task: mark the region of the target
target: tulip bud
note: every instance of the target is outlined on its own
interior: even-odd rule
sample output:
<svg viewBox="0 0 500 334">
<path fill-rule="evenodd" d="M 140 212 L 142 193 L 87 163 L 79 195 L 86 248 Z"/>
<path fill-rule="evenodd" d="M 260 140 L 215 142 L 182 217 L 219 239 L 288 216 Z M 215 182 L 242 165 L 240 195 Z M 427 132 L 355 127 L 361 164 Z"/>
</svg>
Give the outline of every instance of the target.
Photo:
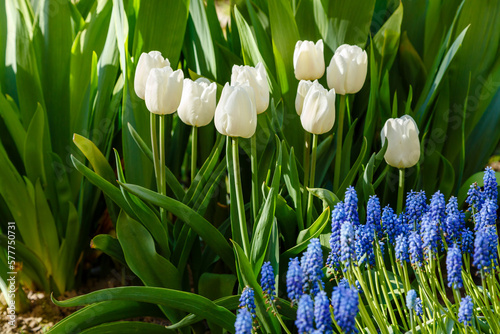
<svg viewBox="0 0 500 334">
<path fill-rule="evenodd" d="M 173 71 L 169 66 L 161 68 L 155 68 L 151 70 L 146 83 L 145 96 L 145 102 L 149 111 L 153 113 L 162 115 L 174 113 L 178 107 L 180 103 L 183 85 L 183 72 L 180 70 Z"/>
<path fill-rule="evenodd" d="M 254 89 L 256 103 L 257 115 L 267 110 L 269 103 L 269 88 L 267 78 L 267 73 L 263 64 L 260 61 L 255 68 L 250 66 L 240 66 L 234 65 L 232 69 L 231 81 L 231 85 L 234 86 L 247 83 Z"/>
<path fill-rule="evenodd" d="M 159 51 L 151 51 L 148 53 L 142 53 L 137 64 L 135 75 L 134 84 L 134 88 L 137 96 L 144 100 L 145 98 L 145 92 L 147 79 L 152 68 L 162 68 L 170 65 L 168 59 L 164 59 Z"/>
<path fill-rule="evenodd" d="M 257 123 L 257 115 L 255 103 L 254 92 L 252 88 L 248 84 L 244 85 L 232 86 L 227 83 L 224 87 L 218 104 L 215 111 L 215 116 L 214 120 L 216 129 L 222 134 L 227 136 L 249 138 L 255 134 Z"/>
<path fill-rule="evenodd" d="M 182 95 L 180 104 L 178 108 L 178 116 L 187 125 L 199 127 L 207 125 L 213 119 L 216 105 L 216 83 L 210 83 L 210 81 L 204 78 L 200 78 L 195 81 L 188 79 L 184 79 Z"/>
<path fill-rule="evenodd" d="M 314 82 L 306 80 L 302 80 L 299 82 L 295 103 L 296 111 L 299 116 L 301 115 L 302 110 L 305 97 L 313 83 Z"/>
<path fill-rule="evenodd" d="M 412 117 L 408 115 L 405 115 L 399 118 L 392 118 L 387 120 L 381 132 L 382 147 L 384 146 L 386 138 L 388 141 L 388 146 L 384 157 L 387 164 L 397 168 L 408 168 L 413 166 L 420 160 L 420 152 L 419 131 L 416 123 Z"/>
<path fill-rule="evenodd" d="M 327 82 L 330 89 L 334 88 L 337 94 L 345 95 L 357 93 L 362 87 L 365 81 L 367 70 L 367 53 L 357 46 L 345 44 L 338 47 L 327 69 Z"/>
<path fill-rule="evenodd" d="M 325 71 L 325 65 L 323 53 L 324 46 L 322 40 L 318 40 L 316 44 L 311 41 L 298 41 L 295 47 L 293 60 L 295 76 L 298 80 L 313 80 L 321 78 Z"/>
<path fill-rule="evenodd" d="M 329 91 L 317 82 L 314 82 L 310 88 L 304 100 L 302 112 L 300 117 L 303 128 L 307 131 L 314 134 L 322 134 L 331 130 L 335 121 L 335 90 L 333 89 Z"/>
</svg>

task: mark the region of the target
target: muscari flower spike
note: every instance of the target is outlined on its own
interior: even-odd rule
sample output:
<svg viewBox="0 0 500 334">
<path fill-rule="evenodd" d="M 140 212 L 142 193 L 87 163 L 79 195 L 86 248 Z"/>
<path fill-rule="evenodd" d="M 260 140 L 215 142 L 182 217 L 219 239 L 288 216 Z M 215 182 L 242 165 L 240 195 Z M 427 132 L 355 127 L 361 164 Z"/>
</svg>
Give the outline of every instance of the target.
<svg viewBox="0 0 500 334">
<path fill-rule="evenodd" d="M 497 203 L 491 199 L 487 199 L 483 204 L 482 208 L 478 214 L 476 216 L 476 220 L 475 231 L 482 228 L 486 226 L 491 226 L 496 224 L 496 220 L 497 216 L 496 214 L 497 208 Z"/>
<path fill-rule="evenodd" d="M 316 296 L 314 300 L 314 317 L 316 325 L 317 330 L 321 330 L 321 333 L 328 334 L 332 334 L 332 321 L 330 311 L 330 302 L 327 295 L 325 291 L 320 291 Z"/>
<path fill-rule="evenodd" d="M 273 269 L 270 262 L 268 261 L 269 262 L 264 262 L 261 271 L 261 281 L 260 281 L 263 292 L 266 298 L 266 302 L 273 302 L 275 298 L 276 293 L 275 292 L 275 279 Z"/>
<path fill-rule="evenodd" d="M 448 287 L 453 287 L 454 289 L 458 289 L 463 287 L 463 283 L 461 274 L 462 270 L 462 255 L 460 249 L 456 243 L 453 247 L 448 248 L 447 258 L 446 261 L 447 271 Z"/>
<path fill-rule="evenodd" d="M 426 196 L 425 191 L 416 192 L 412 190 L 407 194 L 406 201 L 406 207 L 404 217 L 404 222 L 412 225 L 417 227 L 415 228 L 420 228 L 419 224 L 422 216 L 427 210 L 427 200 Z"/>
<path fill-rule="evenodd" d="M 314 296 L 319 292 L 320 288 L 324 288 L 324 284 L 322 280 L 324 274 L 322 270 L 323 264 L 323 258 L 320 241 L 318 237 L 311 239 L 306 251 L 301 259 L 301 267 L 304 274 L 304 291 L 308 291 Z"/>
<path fill-rule="evenodd" d="M 337 324 L 342 330 L 343 332 L 348 334 L 357 332 L 355 325 L 355 319 L 358 312 L 358 306 L 359 302 L 358 291 L 348 287 L 338 286 L 334 288 L 332 295 L 332 302 L 334 318 Z"/>
<path fill-rule="evenodd" d="M 426 252 L 426 253 L 430 258 L 431 253 L 437 253 L 439 243 L 441 239 L 440 236 L 440 232 L 438 222 L 438 220 L 432 218 L 431 213 L 428 213 L 423 216 L 421 224 L 421 231 L 423 242 L 423 246 Z"/>
<path fill-rule="evenodd" d="M 358 206 L 358 201 L 357 194 L 354 188 L 355 187 L 349 186 L 346 191 L 345 194 L 345 200 L 344 202 L 347 221 L 351 222 L 354 226 L 355 226 L 359 225 Z"/>
<path fill-rule="evenodd" d="M 373 242 L 374 242 L 374 236 L 375 230 L 373 225 L 366 224 L 368 225 L 359 225 L 355 232 L 356 237 L 355 244 L 356 257 L 359 265 L 363 263 L 368 262 L 369 265 L 374 266 L 375 264 L 375 258 Z"/>
<path fill-rule="evenodd" d="M 350 265 L 350 263 L 355 257 L 355 232 L 353 226 L 350 222 L 347 222 L 342 225 L 341 230 L 341 236 L 340 240 L 341 248 L 341 261 L 345 264 L 346 268 Z"/>
<path fill-rule="evenodd" d="M 367 204 L 366 225 L 370 225 L 374 226 L 377 236 L 379 240 L 383 237 L 382 233 L 381 216 L 381 208 L 379 198 L 375 195 L 370 196 Z"/>
<path fill-rule="evenodd" d="M 252 316 L 250 312 L 249 312 L 247 308 L 244 308 L 239 310 L 236 317 L 235 326 L 235 334 L 252 334 Z"/>
<path fill-rule="evenodd" d="M 416 304 L 417 294 L 415 290 L 412 289 L 408 291 L 406 297 L 406 305 L 409 310 L 414 310 L 416 306 Z"/>
<path fill-rule="evenodd" d="M 461 232 L 465 227 L 465 213 L 458 209 L 457 197 L 451 196 L 446 207 L 446 218 L 444 224 L 443 229 L 445 233 L 445 238 L 448 245 L 459 240 Z"/>
<path fill-rule="evenodd" d="M 419 233 L 416 231 L 412 231 L 409 236 L 409 251 L 411 263 L 412 265 L 421 266 L 422 264 L 423 257 L 422 242 Z"/>
<path fill-rule="evenodd" d="M 415 311 L 417 316 L 422 316 L 423 314 L 422 301 L 418 296 L 415 300 Z"/>
<path fill-rule="evenodd" d="M 466 296 L 466 297 L 462 299 L 459 308 L 458 317 L 458 321 L 466 326 L 470 326 L 472 320 L 473 310 L 473 304 L 472 300 L 470 296 Z"/>
<path fill-rule="evenodd" d="M 304 275 L 301 267 L 298 258 L 290 259 L 286 278 L 287 290 L 287 294 L 289 299 L 291 300 L 292 304 L 298 302 L 303 294 L 303 289 Z"/>
<path fill-rule="evenodd" d="M 438 190 L 432 197 L 431 200 L 429 208 L 430 216 L 432 220 L 435 220 L 441 223 L 444 221 L 446 213 L 446 204 L 444 195 Z"/>
<path fill-rule="evenodd" d="M 495 226 L 486 226 L 480 229 L 476 232 L 476 236 L 474 242 L 474 250 L 473 265 L 477 267 L 478 269 L 488 273 L 492 270 L 490 269 L 497 264 L 497 253 L 498 239 Z"/>
<path fill-rule="evenodd" d="M 397 260 L 401 262 L 401 264 L 404 262 L 410 262 L 410 260 L 408 250 L 408 239 L 406 235 L 405 234 L 401 234 L 396 238 L 395 251 L 395 256 Z"/>
<path fill-rule="evenodd" d="M 389 243 L 393 243 L 396 237 L 400 234 L 401 230 L 401 223 L 398 219 L 398 216 L 395 214 L 393 209 L 388 205 L 383 209 L 381 220 L 382 226 L 385 234 L 387 234 Z"/>
<path fill-rule="evenodd" d="M 490 167 L 486 167 L 483 178 L 484 186 L 484 194 L 486 198 L 491 200 L 497 203 L 498 197 L 498 184 L 495 175 L 495 171 Z"/>
<path fill-rule="evenodd" d="M 344 206 L 344 202 L 340 202 L 336 204 L 334 209 L 332 213 L 332 221 L 331 228 L 332 226 L 332 231 L 329 242 L 331 250 L 327 260 L 327 266 L 332 267 L 339 267 L 340 263 L 340 239 L 341 225 L 345 222 L 346 218 Z"/>
<path fill-rule="evenodd" d="M 461 249 L 462 253 L 471 255 L 473 253 L 474 247 L 474 234 L 469 228 L 465 228 L 461 233 Z"/>
<path fill-rule="evenodd" d="M 481 209 L 485 199 L 484 193 L 481 190 L 476 181 L 470 187 L 467 194 L 466 203 L 467 203 L 478 213 Z"/>
<path fill-rule="evenodd" d="M 248 310 L 254 319 L 256 316 L 256 307 L 254 299 L 254 290 L 247 286 L 243 289 L 239 301 L 240 301 L 239 308 L 243 308 Z"/>
<path fill-rule="evenodd" d="M 309 333 L 314 330 L 313 324 L 314 318 L 314 305 L 310 295 L 305 294 L 299 299 L 297 314 L 295 324 L 298 330 L 298 333 L 302 334 L 305 333 Z"/>
</svg>

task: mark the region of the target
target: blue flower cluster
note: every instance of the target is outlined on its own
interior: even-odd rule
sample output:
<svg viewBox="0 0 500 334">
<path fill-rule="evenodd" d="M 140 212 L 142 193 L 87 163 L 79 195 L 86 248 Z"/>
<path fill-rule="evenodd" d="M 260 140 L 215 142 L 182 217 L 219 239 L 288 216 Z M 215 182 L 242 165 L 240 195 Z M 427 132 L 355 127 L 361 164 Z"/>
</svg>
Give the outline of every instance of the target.
<svg viewBox="0 0 500 334">
<path fill-rule="evenodd" d="M 355 318 L 358 312 L 359 300 L 358 291 L 354 289 L 344 286 L 336 286 L 332 294 L 332 302 L 334 318 L 338 326 L 341 328 L 344 333 L 356 333 L 357 331 L 355 327 Z"/>
<path fill-rule="evenodd" d="M 466 297 L 462 299 L 459 308 L 458 317 L 458 321 L 466 326 L 470 325 L 472 320 L 473 310 L 473 304 L 472 300 L 470 296 L 466 296 Z"/>
<path fill-rule="evenodd" d="M 461 274 L 462 270 L 462 254 L 459 247 L 455 244 L 454 246 L 449 248 L 448 250 L 446 262 L 447 267 L 447 271 L 448 287 L 453 287 L 454 289 L 458 289 L 463 287 L 463 283 Z"/>
<path fill-rule="evenodd" d="M 320 242 L 318 237 L 311 239 L 306 251 L 301 259 L 301 267 L 303 274 L 304 291 L 309 291 L 314 297 L 324 286 L 322 279 L 324 274 L 322 270 L 323 264 L 323 256 Z"/>
<path fill-rule="evenodd" d="M 267 302 L 273 302 L 275 298 L 275 278 L 274 274 L 273 269 L 270 262 L 264 262 L 262 266 L 261 273 L 261 279 L 260 283 Z"/>
<path fill-rule="evenodd" d="M 256 315 L 256 307 L 254 297 L 254 290 L 248 286 L 243 289 L 239 300 L 240 302 L 239 307 L 243 309 L 247 309 L 254 319 Z"/>
<path fill-rule="evenodd" d="M 304 275 L 301 268 L 299 259 L 297 258 L 290 259 L 286 278 L 287 290 L 287 294 L 289 299 L 291 300 L 292 304 L 298 302 L 304 293 L 303 290 Z"/>
<path fill-rule="evenodd" d="M 252 332 L 252 316 L 248 309 L 244 308 L 239 310 L 237 316 L 236 315 L 235 328 L 235 333 L 238 334 L 251 334 Z"/>
</svg>

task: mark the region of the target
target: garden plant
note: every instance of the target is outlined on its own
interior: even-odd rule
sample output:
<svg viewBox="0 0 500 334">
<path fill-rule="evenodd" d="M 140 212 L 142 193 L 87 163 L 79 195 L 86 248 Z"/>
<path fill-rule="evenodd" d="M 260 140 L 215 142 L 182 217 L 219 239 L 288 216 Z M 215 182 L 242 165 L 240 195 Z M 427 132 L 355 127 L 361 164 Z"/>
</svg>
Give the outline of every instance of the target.
<svg viewBox="0 0 500 334">
<path fill-rule="evenodd" d="M 44 291 L 59 308 L 80 307 L 50 328 L 48 333 L 207 333 L 500 333 L 500 294 L 498 221 L 500 168 L 500 1 L 338 0 L 78 0 L 4 0 L 0 2 L 0 286 L 8 315 L 18 315 L 30 307 L 26 291 Z M 106 271 L 117 268 L 131 273 L 134 279 L 119 286 L 66 298 L 64 294 L 85 284 L 89 266 Z"/>
</svg>

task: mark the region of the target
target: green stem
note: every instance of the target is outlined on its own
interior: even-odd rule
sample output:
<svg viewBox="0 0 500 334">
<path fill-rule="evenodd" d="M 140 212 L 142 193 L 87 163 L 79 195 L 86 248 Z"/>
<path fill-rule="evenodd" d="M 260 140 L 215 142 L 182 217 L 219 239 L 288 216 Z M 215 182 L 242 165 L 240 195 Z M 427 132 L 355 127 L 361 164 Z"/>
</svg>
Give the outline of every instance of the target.
<svg viewBox="0 0 500 334">
<path fill-rule="evenodd" d="M 400 214 L 402 212 L 403 208 L 404 188 L 405 174 L 405 170 L 406 169 L 402 168 L 400 169 L 399 170 L 399 181 L 398 194 L 397 209 L 397 213 Z"/>
<path fill-rule="evenodd" d="M 317 134 L 313 134 L 312 153 L 311 160 L 311 164 L 309 184 L 309 188 L 314 188 L 316 161 L 317 146 L 318 136 Z M 307 212 L 307 222 L 306 227 L 310 226 L 312 222 L 313 200 L 313 196 L 311 192 L 310 191 L 308 195 Z"/>
<path fill-rule="evenodd" d="M 251 195 L 252 203 L 252 207 L 253 219 L 255 225 L 257 217 L 259 206 L 260 208 L 259 199 L 258 173 L 257 152 L 256 135 L 251 136 L 251 161 L 252 183 Z"/>
<path fill-rule="evenodd" d="M 304 181 L 303 186 L 304 184 L 304 190 L 302 200 L 303 209 L 302 212 L 307 213 L 306 200 L 308 197 L 308 192 L 306 188 L 309 184 L 310 168 L 310 156 L 311 152 L 310 151 L 311 133 L 310 133 L 306 131 L 305 133 L 304 160 Z M 306 220 L 307 222 L 307 217 Z"/>
<path fill-rule="evenodd" d="M 249 259 L 250 251 L 249 240 L 247 230 L 245 214 L 244 202 L 243 197 L 240 170 L 239 157 L 238 142 L 238 138 L 234 137 L 232 141 L 232 148 L 233 162 L 235 183 L 239 222 L 240 226 L 240 231 L 242 239 L 243 245 L 243 249 L 246 255 Z"/>
<path fill-rule="evenodd" d="M 160 163 L 159 176 L 160 182 L 159 186 L 159 190 L 161 195 L 166 195 L 165 169 L 165 115 L 159 115 L 159 154 L 160 158 L 159 165 Z M 166 215 L 166 210 L 160 206 L 160 214 L 162 222 L 165 226 L 167 222 Z"/>
<path fill-rule="evenodd" d="M 159 168 L 159 157 L 158 148 L 157 127 L 156 114 L 152 113 L 150 113 L 150 121 L 151 143 L 152 149 L 154 168 L 155 175 L 157 190 L 159 191 L 160 187 Z"/>
<path fill-rule="evenodd" d="M 346 102 L 346 95 L 341 95 L 340 99 L 339 112 L 338 122 L 337 129 L 337 144 L 335 161 L 334 180 L 333 187 L 334 193 L 338 191 L 341 170 L 342 150 L 343 128 L 345 110 Z"/>
<path fill-rule="evenodd" d="M 193 183 L 194 178 L 196 174 L 197 158 L 197 147 L 198 127 L 194 126 L 192 128 L 192 137 L 191 142 L 192 146 L 191 153 L 191 183 Z"/>
<path fill-rule="evenodd" d="M 413 317 L 413 313 L 414 313 L 411 309 L 410 312 L 410 320 L 412 333 L 416 333 L 415 326 Z"/>
</svg>

